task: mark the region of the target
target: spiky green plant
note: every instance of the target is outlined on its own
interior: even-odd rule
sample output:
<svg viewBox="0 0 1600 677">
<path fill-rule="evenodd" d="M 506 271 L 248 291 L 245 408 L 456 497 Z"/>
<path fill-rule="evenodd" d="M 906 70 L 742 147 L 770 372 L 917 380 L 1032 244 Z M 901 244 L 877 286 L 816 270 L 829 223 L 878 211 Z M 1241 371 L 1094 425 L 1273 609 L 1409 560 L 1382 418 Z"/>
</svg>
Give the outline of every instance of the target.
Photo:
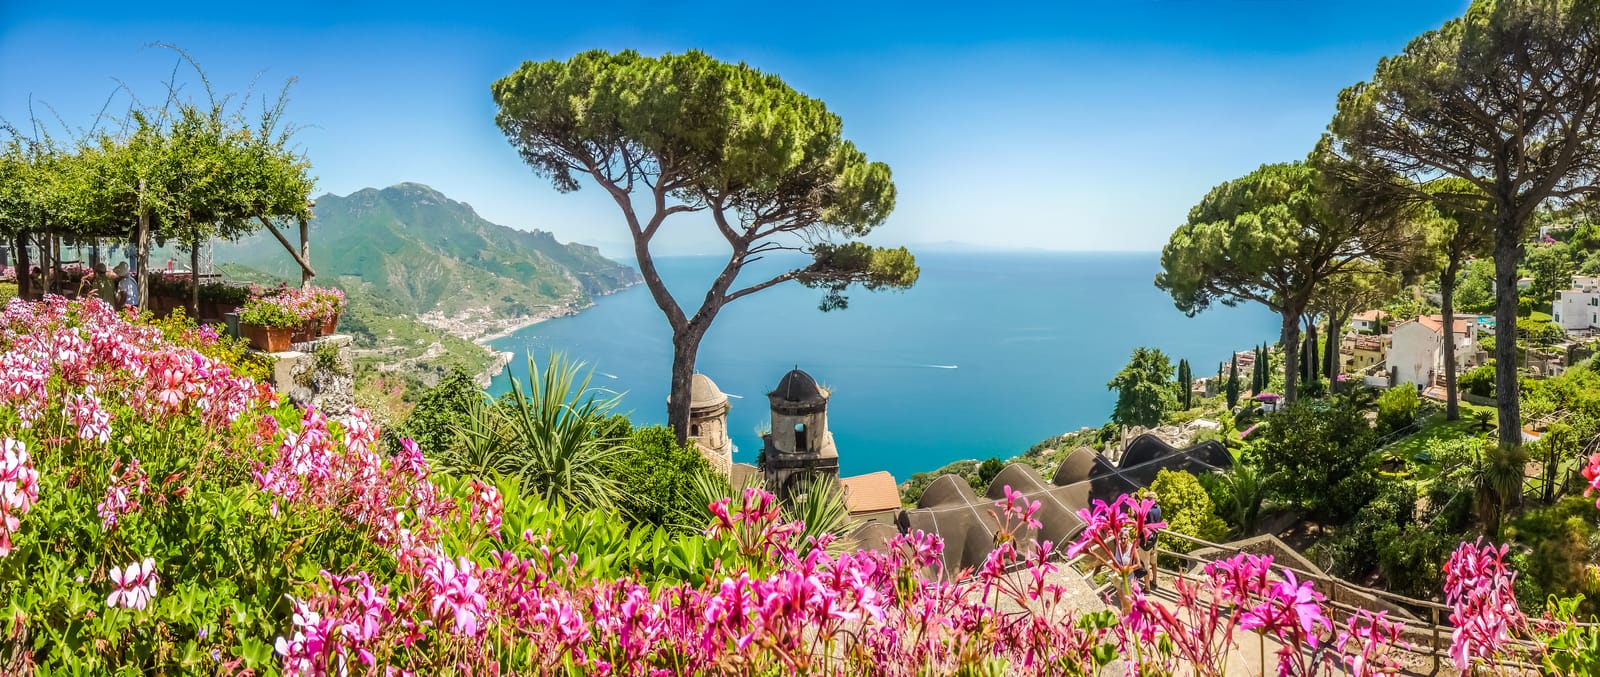
<svg viewBox="0 0 1600 677">
<path fill-rule="evenodd" d="M 1266 496 L 1266 489 L 1259 471 L 1251 464 L 1238 462 L 1228 472 L 1217 475 L 1215 480 L 1223 489 L 1216 508 L 1218 512 L 1235 530 L 1239 537 L 1253 536 L 1259 525 L 1261 513 Z"/>
<path fill-rule="evenodd" d="M 1529 453 L 1525 446 L 1504 446 L 1485 440 L 1483 451 L 1474 469 L 1475 480 L 1478 490 L 1480 518 L 1489 532 L 1498 536 L 1505 512 L 1520 492 L 1525 479 Z"/>
<path fill-rule="evenodd" d="M 845 535 L 854 525 L 849 513 L 842 488 L 837 481 L 806 481 L 794 495 L 793 503 L 780 506 L 784 521 L 801 521 L 805 527 L 796 537 L 796 544 L 804 544 L 810 539 L 829 534 L 837 538 Z M 707 506 L 725 498 L 732 498 L 748 489 L 765 489 L 759 475 L 749 474 L 737 487 L 721 475 L 706 473 L 695 477 L 692 483 L 692 491 L 702 505 Z M 711 515 L 709 509 L 702 512 L 707 523 Z M 798 550 L 808 551 L 810 547 L 802 546 Z M 840 544 L 836 540 L 835 549 Z M 706 524 L 696 525 L 703 528 Z"/>
<path fill-rule="evenodd" d="M 457 442 L 441 460 L 441 469 L 481 475 L 498 474 L 518 477 L 524 492 L 581 509 L 613 507 L 621 486 L 607 470 L 608 460 L 625 449 L 626 439 L 609 435 L 605 421 L 618 402 L 615 396 L 599 397 L 589 385 L 593 370 L 584 371 L 582 362 L 571 362 L 558 353 L 552 353 L 542 371 L 530 355 L 527 382 L 512 377 L 510 395 L 498 402 L 474 407 L 458 428 Z"/>
</svg>

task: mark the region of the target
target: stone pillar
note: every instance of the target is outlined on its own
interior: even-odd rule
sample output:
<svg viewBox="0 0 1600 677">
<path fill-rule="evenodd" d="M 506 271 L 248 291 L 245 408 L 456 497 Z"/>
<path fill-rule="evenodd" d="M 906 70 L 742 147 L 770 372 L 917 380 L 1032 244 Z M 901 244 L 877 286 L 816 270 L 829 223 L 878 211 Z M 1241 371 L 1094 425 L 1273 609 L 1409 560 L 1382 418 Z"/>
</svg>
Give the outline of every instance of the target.
<svg viewBox="0 0 1600 677">
<path fill-rule="evenodd" d="M 348 413 L 353 405 L 354 391 L 354 370 L 350 336 L 337 334 L 294 345 L 292 351 L 269 354 L 274 361 L 273 382 L 275 390 L 300 406 L 313 406 L 328 416 L 339 416 Z"/>
</svg>

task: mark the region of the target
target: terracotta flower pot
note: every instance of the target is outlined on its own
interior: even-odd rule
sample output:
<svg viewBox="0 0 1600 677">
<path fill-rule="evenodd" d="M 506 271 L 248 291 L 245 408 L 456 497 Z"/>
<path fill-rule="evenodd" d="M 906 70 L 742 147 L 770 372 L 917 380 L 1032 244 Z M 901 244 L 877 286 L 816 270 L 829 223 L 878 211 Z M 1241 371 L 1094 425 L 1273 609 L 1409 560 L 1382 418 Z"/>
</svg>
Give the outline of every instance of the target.
<svg viewBox="0 0 1600 677">
<path fill-rule="evenodd" d="M 318 333 L 320 330 L 320 323 L 314 320 L 306 320 L 292 329 L 292 341 L 296 343 L 303 343 L 313 340 L 318 337 Z"/>
<path fill-rule="evenodd" d="M 280 328 L 249 324 L 240 324 L 240 330 L 254 348 L 265 352 L 274 353 L 285 352 L 289 350 L 294 328 Z"/>
<path fill-rule="evenodd" d="M 324 337 L 335 333 L 337 329 L 337 325 L 340 315 L 336 313 L 321 319 L 321 333 Z"/>
</svg>

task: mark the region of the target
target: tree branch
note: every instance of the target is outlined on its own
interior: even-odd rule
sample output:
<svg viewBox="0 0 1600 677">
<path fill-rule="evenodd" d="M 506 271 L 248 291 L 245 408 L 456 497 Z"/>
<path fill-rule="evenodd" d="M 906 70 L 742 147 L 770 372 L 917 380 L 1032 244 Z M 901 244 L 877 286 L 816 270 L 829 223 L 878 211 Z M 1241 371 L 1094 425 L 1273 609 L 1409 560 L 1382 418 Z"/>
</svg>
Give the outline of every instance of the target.
<svg viewBox="0 0 1600 677">
<path fill-rule="evenodd" d="M 726 301 L 730 302 L 739 298 L 762 291 L 766 289 L 798 278 L 800 270 L 791 270 L 776 276 L 763 282 L 752 285 L 731 293 L 726 296 Z"/>
</svg>

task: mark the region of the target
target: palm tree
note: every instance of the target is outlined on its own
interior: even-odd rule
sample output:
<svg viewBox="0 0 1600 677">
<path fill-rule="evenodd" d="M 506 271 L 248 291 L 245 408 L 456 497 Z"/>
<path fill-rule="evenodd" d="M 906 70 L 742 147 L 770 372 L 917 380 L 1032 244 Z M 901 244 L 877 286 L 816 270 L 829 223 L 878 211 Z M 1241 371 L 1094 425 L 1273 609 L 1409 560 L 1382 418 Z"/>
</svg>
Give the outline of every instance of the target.
<svg viewBox="0 0 1600 677">
<path fill-rule="evenodd" d="M 500 402 L 478 404 L 457 428 L 457 441 L 438 461 L 442 471 L 473 475 L 501 474 L 518 477 L 524 492 L 580 509 L 612 507 L 622 487 L 609 472 L 607 460 L 625 450 L 625 439 L 606 433 L 612 426 L 603 425 L 619 400 L 614 396 L 598 397 L 589 386 L 592 371 L 581 373 L 583 366 L 552 352 L 542 373 L 530 356 L 527 385 L 513 376 L 510 396 Z"/>
<path fill-rule="evenodd" d="M 1513 498 L 1519 496 L 1525 476 L 1529 455 L 1525 446 L 1508 447 L 1485 441 L 1485 450 L 1474 470 L 1478 491 L 1480 519 L 1484 522 L 1485 529 L 1498 537 L 1502 519 Z"/>
<path fill-rule="evenodd" d="M 1216 476 L 1216 482 L 1223 488 L 1216 510 L 1236 531 L 1240 538 L 1253 536 L 1259 525 L 1261 512 L 1266 496 L 1265 486 L 1255 466 L 1237 461 L 1230 471 Z"/>
</svg>

